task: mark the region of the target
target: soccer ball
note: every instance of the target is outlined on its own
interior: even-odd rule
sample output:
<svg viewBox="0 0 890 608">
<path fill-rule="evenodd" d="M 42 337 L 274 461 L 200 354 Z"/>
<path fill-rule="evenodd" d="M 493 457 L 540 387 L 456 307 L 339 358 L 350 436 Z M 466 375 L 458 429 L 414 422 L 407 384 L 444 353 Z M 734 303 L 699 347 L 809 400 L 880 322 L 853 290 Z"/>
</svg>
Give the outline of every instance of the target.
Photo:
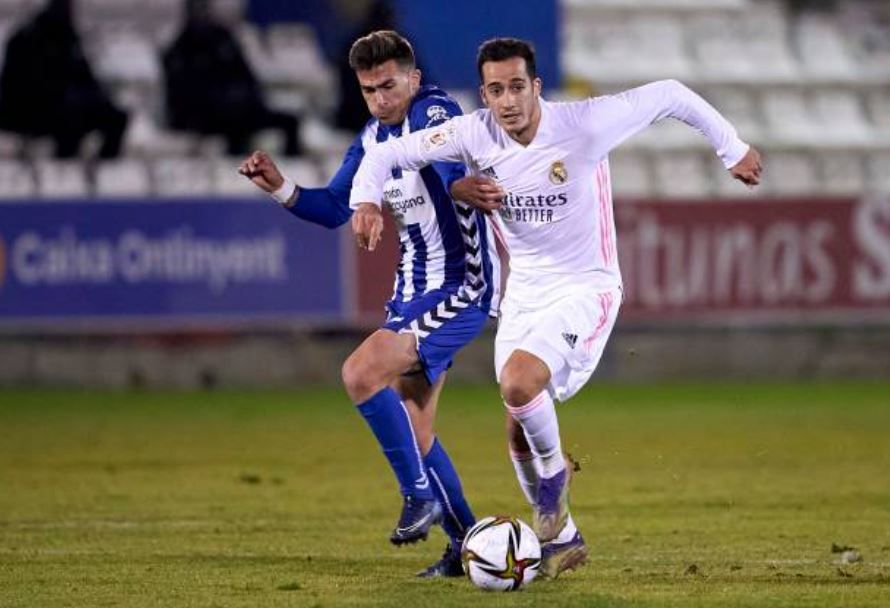
<svg viewBox="0 0 890 608">
<path fill-rule="evenodd" d="M 534 579 L 537 573 L 541 560 L 541 548 L 535 533 L 527 524 L 512 516 L 489 516 L 479 521 L 468 531 L 462 546 L 462 559 L 464 570 L 470 579 L 476 586 L 489 591 L 516 591 Z"/>
</svg>

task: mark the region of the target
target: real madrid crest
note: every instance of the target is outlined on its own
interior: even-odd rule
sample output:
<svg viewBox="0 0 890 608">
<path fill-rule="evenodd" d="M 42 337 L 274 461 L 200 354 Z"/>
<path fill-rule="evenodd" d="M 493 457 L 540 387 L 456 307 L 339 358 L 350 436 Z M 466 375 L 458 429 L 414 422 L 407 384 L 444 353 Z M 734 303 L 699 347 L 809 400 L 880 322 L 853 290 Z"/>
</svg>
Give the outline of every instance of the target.
<svg viewBox="0 0 890 608">
<path fill-rule="evenodd" d="M 555 185 L 564 184 L 568 178 L 567 170 L 563 161 L 555 161 L 551 166 L 549 177 L 550 181 Z"/>
</svg>

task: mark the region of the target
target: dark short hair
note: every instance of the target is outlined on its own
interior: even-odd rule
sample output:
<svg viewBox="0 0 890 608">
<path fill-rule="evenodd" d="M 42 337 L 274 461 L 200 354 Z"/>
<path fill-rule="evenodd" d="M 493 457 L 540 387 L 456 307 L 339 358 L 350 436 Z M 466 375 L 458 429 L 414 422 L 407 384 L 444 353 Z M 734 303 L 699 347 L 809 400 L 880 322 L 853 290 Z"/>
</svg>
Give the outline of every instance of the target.
<svg viewBox="0 0 890 608">
<path fill-rule="evenodd" d="M 531 43 L 515 38 L 495 38 L 485 41 L 479 48 L 477 58 L 477 68 L 480 80 L 483 81 L 482 70 L 483 64 L 487 62 L 498 62 L 517 57 L 525 59 L 526 69 L 530 79 L 536 79 L 535 49 Z"/>
<path fill-rule="evenodd" d="M 402 68 L 412 69 L 416 66 L 415 56 L 411 44 L 402 36 L 393 30 L 380 30 L 371 33 L 356 40 L 351 47 L 349 54 L 349 65 L 355 71 L 371 69 L 390 60 L 395 60 Z"/>
</svg>

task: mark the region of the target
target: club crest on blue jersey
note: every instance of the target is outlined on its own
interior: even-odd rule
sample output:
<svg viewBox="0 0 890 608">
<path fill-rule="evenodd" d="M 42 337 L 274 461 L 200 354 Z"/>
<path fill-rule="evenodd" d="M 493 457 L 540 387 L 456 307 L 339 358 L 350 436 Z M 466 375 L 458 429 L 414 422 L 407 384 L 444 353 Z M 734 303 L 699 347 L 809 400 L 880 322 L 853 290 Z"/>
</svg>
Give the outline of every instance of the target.
<svg viewBox="0 0 890 608">
<path fill-rule="evenodd" d="M 433 105 L 427 108 L 426 113 L 429 120 L 426 124 L 427 128 L 439 122 L 449 120 L 451 117 L 443 106 L 439 105 Z"/>
</svg>

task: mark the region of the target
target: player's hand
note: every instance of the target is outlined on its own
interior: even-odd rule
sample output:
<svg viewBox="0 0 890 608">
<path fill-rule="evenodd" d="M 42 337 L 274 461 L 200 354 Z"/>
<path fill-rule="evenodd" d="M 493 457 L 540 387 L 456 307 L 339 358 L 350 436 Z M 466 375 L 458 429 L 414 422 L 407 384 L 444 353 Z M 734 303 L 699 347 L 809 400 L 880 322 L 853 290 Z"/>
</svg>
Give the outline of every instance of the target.
<svg viewBox="0 0 890 608">
<path fill-rule="evenodd" d="M 361 203 L 352 215 L 351 222 L 352 228 L 355 235 L 358 246 L 369 251 L 374 251 L 380 240 L 383 230 L 383 217 L 380 207 L 372 203 Z"/>
<path fill-rule="evenodd" d="M 737 164 L 730 168 L 730 172 L 734 178 L 751 187 L 758 185 L 760 182 L 762 167 L 761 157 L 758 151 L 754 147 L 750 147 L 748 151 L 745 155 Z"/>
<path fill-rule="evenodd" d="M 506 194 L 499 184 L 490 178 L 483 176 L 468 176 L 455 181 L 451 186 L 450 193 L 453 199 L 465 202 L 487 213 L 499 209 Z"/>
<path fill-rule="evenodd" d="M 255 151 L 246 159 L 240 164 L 238 172 L 250 179 L 253 183 L 266 192 L 271 193 L 279 189 L 284 184 L 284 179 L 276 165 L 267 154 L 261 151 Z"/>
</svg>

